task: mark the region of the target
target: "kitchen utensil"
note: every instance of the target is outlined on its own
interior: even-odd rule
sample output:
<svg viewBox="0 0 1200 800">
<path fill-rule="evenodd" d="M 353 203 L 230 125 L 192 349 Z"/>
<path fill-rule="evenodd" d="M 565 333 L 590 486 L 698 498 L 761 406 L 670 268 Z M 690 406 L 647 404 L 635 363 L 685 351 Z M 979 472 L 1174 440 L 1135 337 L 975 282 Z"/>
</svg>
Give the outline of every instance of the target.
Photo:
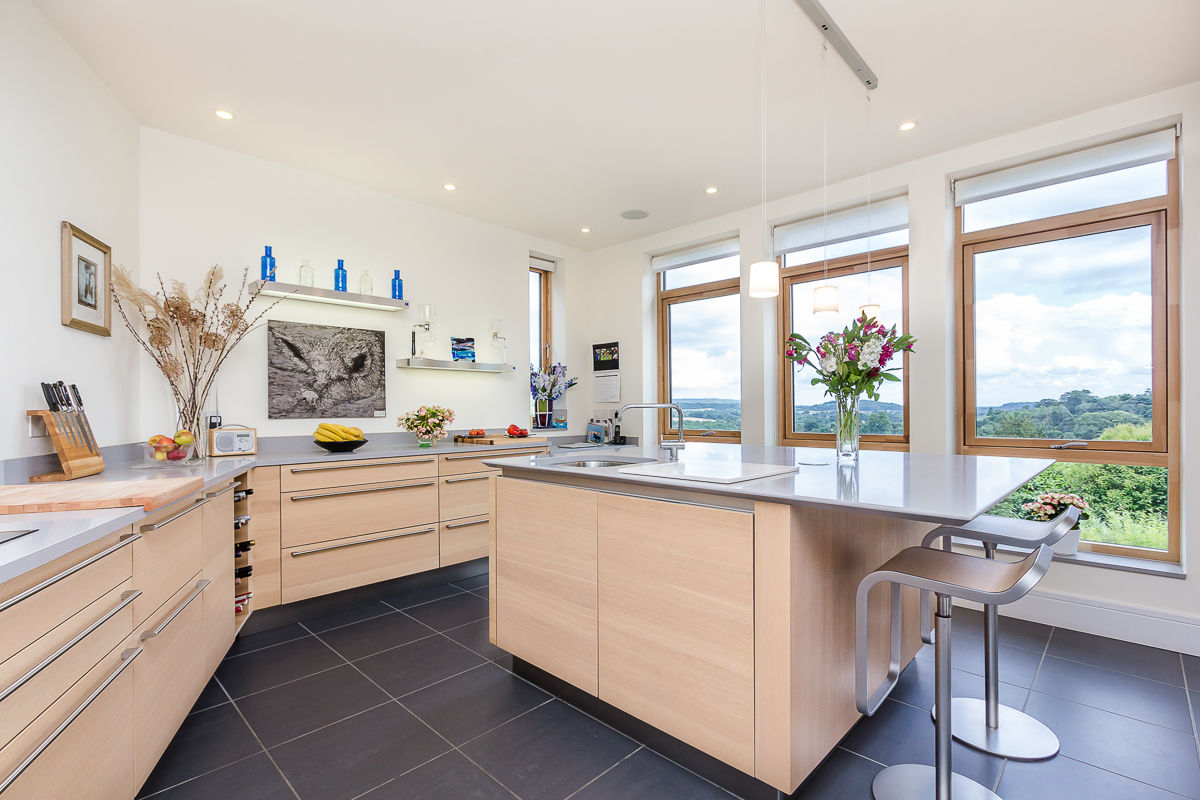
<svg viewBox="0 0 1200 800">
<path fill-rule="evenodd" d="M 155 510 L 203 489 L 203 480 L 197 477 L 144 480 L 105 481 L 101 480 L 54 485 L 28 484 L 0 486 L 0 514 L 32 513 L 140 506 L 147 511 Z"/>
<path fill-rule="evenodd" d="M 84 447 L 83 442 L 76 429 L 72 416 L 70 399 L 63 383 L 59 381 L 50 385 L 59 407 L 61 418 L 68 437 L 73 445 L 77 447 Z"/>
<path fill-rule="evenodd" d="M 99 453 L 99 446 L 96 440 L 88 419 L 86 415 L 80 393 L 76 385 L 72 384 L 70 387 L 76 407 L 81 418 L 90 447 L 91 451 L 98 455 Z"/>
<path fill-rule="evenodd" d="M 45 400 L 52 419 L 56 427 L 61 431 L 64 427 L 64 423 L 60 415 L 60 408 L 56 393 L 50 384 L 42 382 L 41 386 Z"/>
</svg>

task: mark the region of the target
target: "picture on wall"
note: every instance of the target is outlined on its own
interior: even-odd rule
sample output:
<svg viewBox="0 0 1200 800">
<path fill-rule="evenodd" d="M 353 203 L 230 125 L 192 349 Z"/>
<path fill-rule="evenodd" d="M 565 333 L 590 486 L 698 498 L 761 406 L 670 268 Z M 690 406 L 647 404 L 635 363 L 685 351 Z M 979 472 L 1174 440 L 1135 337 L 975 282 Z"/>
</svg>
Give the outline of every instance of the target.
<svg viewBox="0 0 1200 800">
<path fill-rule="evenodd" d="M 468 361 L 473 362 L 476 360 L 475 347 L 475 339 L 471 337 L 464 338 L 456 337 L 451 337 L 451 353 L 453 361 Z"/>
<path fill-rule="evenodd" d="M 61 226 L 62 274 L 61 321 L 63 325 L 103 336 L 109 336 L 111 331 L 110 287 L 111 283 L 111 247 L 68 222 L 62 221 Z"/>
<path fill-rule="evenodd" d="M 268 322 L 268 414 L 270 419 L 361 418 L 385 416 L 385 339 L 383 331 L 338 327 L 273 320 Z"/>
</svg>

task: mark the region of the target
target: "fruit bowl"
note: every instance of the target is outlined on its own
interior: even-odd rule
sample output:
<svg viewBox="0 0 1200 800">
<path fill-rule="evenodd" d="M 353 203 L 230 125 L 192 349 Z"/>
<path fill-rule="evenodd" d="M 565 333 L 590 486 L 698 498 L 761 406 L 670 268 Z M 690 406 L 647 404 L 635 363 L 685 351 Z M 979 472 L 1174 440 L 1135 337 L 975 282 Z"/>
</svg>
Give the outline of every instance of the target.
<svg viewBox="0 0 1200 800">
<path fill-rule="evenodd" d="M 178 465 L 186 461 L 191 454 L 194 445 L 176 445 L 170 448 L 142 445 L 146 463 L 155 466 L 169 466 Z"/>
<path fill-rule="evenodd" d="M 323 441 L 314 439 L 314 443 L 320 447 L 331 453 L 345 453 L 352 452 L 367 443 L 367 439 L 335 441 Z"/>
</svg>

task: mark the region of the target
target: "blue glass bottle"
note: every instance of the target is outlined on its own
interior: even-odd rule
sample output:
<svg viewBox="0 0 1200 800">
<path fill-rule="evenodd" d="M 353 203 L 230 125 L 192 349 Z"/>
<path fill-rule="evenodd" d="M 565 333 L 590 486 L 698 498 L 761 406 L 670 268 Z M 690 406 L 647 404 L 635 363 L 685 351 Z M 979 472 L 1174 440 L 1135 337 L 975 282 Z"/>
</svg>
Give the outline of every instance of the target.
<svg viewBox="0 0 1200 800">
<path fill-rule="evenodd" d="M 265 248 L 265 253 L 261 258 L 261 280 L 266 281 L 276 281 L 276 261 L 272 254 L 272 247 L 268 245 Z"/>
<path fill-rule="evenodd" d="M 403 283 L 398 268 L 394 272 L 394 276 L 391 282 L 391 295 L 392 299 L 403 300 Z"/>
<path fill-rule="evenodd" d="M 343 259 L 338 259 L 336 268 L 334 271 L 334 290 L 343 292 L 347 291 L 347 280 L 348 276 L 345 268 Z"/>
</svg>

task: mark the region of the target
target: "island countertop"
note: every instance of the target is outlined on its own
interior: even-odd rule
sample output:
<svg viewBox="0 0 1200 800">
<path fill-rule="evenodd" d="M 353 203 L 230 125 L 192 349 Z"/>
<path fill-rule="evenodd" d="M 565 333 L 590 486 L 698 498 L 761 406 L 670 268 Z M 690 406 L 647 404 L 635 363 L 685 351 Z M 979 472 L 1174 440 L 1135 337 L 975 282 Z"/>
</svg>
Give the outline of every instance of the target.
<svg viewBox="0 0 1200 800">
<path fill-rule="evenodd" d="M 963 524 L 982 514 L 1054 463 L 1053 459 L 928 454 L 863 450 L 855 467 L 838 466 L 833 449 L 689 442 L 679 453 L 679 460 L 690 468 L 714 461 L 797 466 L 795 473 L 728 484 L 622 473 L 623 465 L 594 468 L 565 466 L 565 462 L 611 457 L 661 462 L 663 455 L 655 444 L 554 453 L 546 457 L 491 458 L 484 464 L 502 469 L 503 476 L 581 486 L 636 495 L 663 497 L 701 494 L 725 498 L 733 505 L 757 501 L 853 510 L 939 524 Z"/>
</svg>

